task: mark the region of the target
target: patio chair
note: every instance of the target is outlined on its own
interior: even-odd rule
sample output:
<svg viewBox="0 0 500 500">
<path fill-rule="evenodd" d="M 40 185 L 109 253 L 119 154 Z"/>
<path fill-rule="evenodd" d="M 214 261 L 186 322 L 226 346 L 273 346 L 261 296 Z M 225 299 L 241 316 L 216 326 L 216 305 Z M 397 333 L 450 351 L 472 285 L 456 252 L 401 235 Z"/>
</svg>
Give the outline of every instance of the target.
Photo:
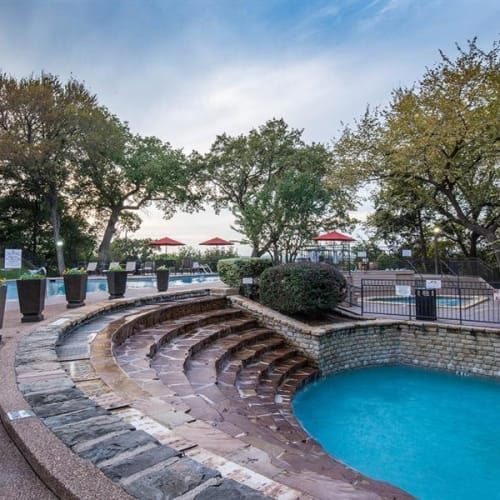
<svg viewBox="0 0 500 500">
<path fill-rule="evenodd" d="M 86 270 L 88 274 L 95 273 L 97 274 L 97 261 L 92 261 L 94 262 L 88 262 L 86 269 Z"/>
<path fill-rule="evenodd" d="M 147 274 L 153 274 L 154 272 L 154 262 L 152 261 L 147 261 L 143 264 L 145 265 L 141 268 L 142 274 L 146 275 Z"/>
<path fill-rule="evenodd" d="M 119 267 L 121 267 L 120 262 L 110 262 L 110 263 L 107 270 L 105 271 L 103 272 L 106 272 L 110 270 L 108 269 Z"/>
<path fill-rule="evenodd" d="M 193 271 L 193 263 L 192 258 L 188 257 L 187 257 L 183 259 L 182 262 L 180 270 L 182 273 L 187 272 L 192 273 Z"/>
<path fill-rule="evenodd" d="M 134 261 L 128 261 L 127 260 L 125 269 L 127 273 L 134 274 L 135 274 L 136 270 L 136 262 Z"/>
</svg>

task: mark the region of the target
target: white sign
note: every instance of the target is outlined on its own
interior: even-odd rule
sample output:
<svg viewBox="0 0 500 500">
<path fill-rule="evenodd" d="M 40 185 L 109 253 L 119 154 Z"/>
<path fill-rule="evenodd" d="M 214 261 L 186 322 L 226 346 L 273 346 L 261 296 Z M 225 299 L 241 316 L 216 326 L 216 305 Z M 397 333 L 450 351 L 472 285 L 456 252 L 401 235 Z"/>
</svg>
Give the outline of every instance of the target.
<svg viewBox="0 0 500 500">
<path fill-rule="evenodd" d="M 409 297 L 411 294 L 411 286 L 405 285 L 396 285 L 395 288 L 395 292 L 396 296 Z"/>
<path fill-rule="evenodd" d="M 367 254 L 366 255 L 366 251 L 358 251 L 357 253 L 357 257 L 362 258 L 366 258 Z"/>
<path fill-rule="evenodd" d="M 412 255 L 412 250 L 410 249 L 402 249 L 402 256 L 405 257 L 411 257 Z"/>
<path fill-rule="evenodd" d="M 22 269 L 22 249 L 5 249 L 4 266 L 5 269 Z"/>
<path fill-rule="evenodd" d="M 495 290 L 493 293 L 493 298 L 495 302 L 500 302 L 500 290 Z"/>
<path fill-rule="evenodd" d="M 242 280 L 242 284 L 246 285 L 250 285 L 254 283 L 254 279 L 251 277 L 243 277 Z"/>
<path fill-rule="evenodd" d="M 426 280 L 426 289 L 441 289 L 441 280 Z"/>
</svg>

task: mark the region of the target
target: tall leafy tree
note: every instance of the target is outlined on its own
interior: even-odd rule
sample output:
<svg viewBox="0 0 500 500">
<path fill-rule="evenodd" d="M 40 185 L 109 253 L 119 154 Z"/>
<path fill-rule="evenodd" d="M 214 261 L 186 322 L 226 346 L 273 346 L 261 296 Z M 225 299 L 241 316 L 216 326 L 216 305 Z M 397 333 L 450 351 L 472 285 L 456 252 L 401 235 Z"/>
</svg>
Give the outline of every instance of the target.
<svg viewBox="0 0 500 500">
<path fill-rule="evenodd" d="M 497 40 L 489 52 L 481 51 L 475 39 L 468 42 L 467 49 L 458 48 L 458 56 L 454 61 L 441 52 L 441 62 L 433 68 L 427 69 L 420 81 L 413 88 L 399 88 L 394 91 L 391 104 L 383 110 L 367 111 L 363 118 L 352 128 L 346 128 L 334 148 L 337 163 L 350 174 L 364 180 L 377 180 L 383 189 L 379 195 L 392 195 L 395 185 L 407 198 L 412 197 L 414 206 L 426 207 L 429 212 L 435 214 L 434 221 L 463 228 L 472 240 L 481 238 L 493 249 L 498 268 L 500 265 L 500 246 L 499 242 L 500 210 L 500 45 Z M 391 188 L 383 190 L 389 183 Z"/>
<path fill-rule="evenodd" d="M 217 137 L 209 152 L 203 160 L 206 168 L 209 199 L 217 210 L 229 207 L 236 219 L 236 230 L 244 235 L 252 247 L 252 256 L 261 256 L 268 253 L 277 261 L 293 259 L 298 249 L 318 231 L 336 216 L 345 214 L 352 200 L 340 182 L 332 182 L 328 185 L 324 182 L 327 172 L 331 167 L 330 152 L 320 144 L 306 145 L 302 139 L 302 130 L 290 129 L 283 119 L 273 119 L 246 135 L 231 137 L 225 134 Z"/>
<path fill-rule="evenodd" d="M 86 113 L 96 105 L 96 97 L 90 94 L 83 84 L 73 79 L 64 84 L 56 76 L 44 72 L 39 76 L 32 76 L 18 80 L 5 74 L 0 74 L 0 177 L 12 193 L 29 192 L 34 205 L 43 203 L 48 210 L 52 233 L 53 247 L 57 256 L 58 269 L 61 274 L 65 267 L 62 247 L 56 244 L 61 238 L 61 211 L 64 205 L 64 188 L 71 178 L 72 167 L 74 164 L 75 142 L 80 132 L 80 121 L 82 114 Z"/>
<path fill-rule="evenodd" d="M 110 243 L 120 224 L 141 223 L 137 211 L 154 203 L 162 209 L 166 217 L 170 216 L 181 206 L 186 210 L 192 209 L 199 203 L 199 194 L 196 190 L 191 165 L 182 152 L 154 137 L 142 137 L 131 133 L 128 127 L 104 109 L 100 109 L 88 116 L 88 127 L 81 139 L 80 147 L 82 159 L 78 171 L 78 180 L 73 187 L 74 193 L 86 200 L 88 206 L 93 207 L 95 220 L 101 220 L 103 235 L 98 251 L 98 257 L 101 262 L 107 261 Z"/>
</svg>

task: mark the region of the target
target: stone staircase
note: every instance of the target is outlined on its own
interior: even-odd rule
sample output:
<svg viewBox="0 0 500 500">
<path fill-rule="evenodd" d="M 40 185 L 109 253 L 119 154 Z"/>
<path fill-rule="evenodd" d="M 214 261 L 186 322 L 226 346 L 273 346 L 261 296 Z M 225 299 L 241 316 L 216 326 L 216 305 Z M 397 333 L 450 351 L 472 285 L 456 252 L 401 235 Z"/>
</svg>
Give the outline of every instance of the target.
<svg viewBox="0 0 500 500">
<path fill-rule="evenodd" d="M 114 346 L 114 354 L 118 364 L 131 379 L 143 388 L 150 388 L 157 380 L 161 383 L 155 393 L 165 402 L 197 419 L 202 419 L 214 427 L 225 426 L 230 422 L 237 426 L 243 414 L 249 420 L 239 434 L 249 433 L 246 425 L 257 424 L 260 434 L 264 425 L 270 432 L 269 439 L 283 443 L 304 442 L 310 439 L 293 417 L 290 402 L 294 392 L 302 385 L 317 376 L 318 370 L 314 362 L 300 353 L 298 349 L 287 344 L 283 337 L 268 329 L 259 327 L 256 321 L 238 309 L 228 307 L 225 300 L 220 298 L 204 299 L 205 311 L 167 320 L 150 328 L 143 328 L 125 341 Z M 274 431 L 282 431 L 279 437 Z"/>
<path fill-rule="evenodd" d="M 260 500 L 268 497 L 281 500 L 386 498 L 375 491 L 390 492 L 392 498 L 406 498 L 391 493 L 398 490 L 371 480 L 335 461 L 303 430 L 293 416 L 291 401 L 296 390 L 319 375 L 316 364 L 277 333 L 260 326 L 256 320 L 240 310 L 229 306 L 225 297 L 197 294 L 186 298 L 179 297 L 164 304 L 135 304 L 117 311 L 105 312 L 80 325 L 58 341 L 57 350 L 52 347 L 56 333 L 40 331 L 18 349 L 16 367 L 21 390 L 35 413 L 54 434 L 82 459 L 89 460 L 104 474 L 123 489 L 123 498 L 173 498 L 205 500 L 223 498 Z M 33 342 L 38 343 L 38 350 L 33 352 Z M 44 377 L 32 376 L 44 372 Z"/>
</svg>

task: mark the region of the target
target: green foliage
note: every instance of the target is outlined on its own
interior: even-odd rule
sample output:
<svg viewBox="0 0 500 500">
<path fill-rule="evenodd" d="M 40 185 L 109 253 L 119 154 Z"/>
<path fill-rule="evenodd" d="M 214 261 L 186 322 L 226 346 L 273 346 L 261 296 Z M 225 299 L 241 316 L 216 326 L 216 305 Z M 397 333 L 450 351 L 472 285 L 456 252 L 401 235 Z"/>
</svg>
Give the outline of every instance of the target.
<svg viewBox="0 0 500 500">
<path fill-rule="evenodd" d="M 153 249 L 149 246 L 151 239 L 118 238 L 117 238 L 116 238 L 110 243 L 109 256 L 110 261 L 125 261 L 140 260 L 142 261 L 151 260 L 153 256 Z"/>
<path fill-rule="evenodd" d="M 310 315 L 320 312 L 332 311 L 345 297 L 346 291 L 346 281 L 343 275 L 332 266 L 327 264 L 303 263 L 298 264 L 293 263 L 271 267 L 262 273 L 260 281 L 260 299 L 263 304 L 284 314 L 301 314 Z"/>
<path fill-rule="evenodd" d="M 68 268 L 64 270 L 63 275 L 83 275 L 87 274 L 87 271 L 83 268 Z"/>
<path fill-rule="evenodd" d="M 265 269 L 269 268 L 272 264 L 271 260 L 262 258 L 240 257 L 242 258 L 223 259 L 218 261 L 217 270 L 223 283 L 236 288 L 240 287 L 242 278 L 246 277 L 259 278 Z"/>
<path fill-rule="evenodd" d="M 231 137 L 225 134 L 218 136 L 210 151 L 203 160 L 209 188 L 208 200 L 214 204 L 215 209 L 229 208 L 236 219 L 236 229 L 245 236 L 252 248 L 252 254 L 255 258 L 269 253 L 275 262 L 292 260 L 301 246 L 328 220 L 332 226 L 336 217 L 347 218 L 347 209 L 354 209 L 352 192 L 347 189 L 342 177 L 335 179 L 333 175 L 325 182 L 332 163 L 330 151 L 321 144 L 306 145 L 302 139 L 302 131 L 290 128 L 282 119 L 272 119 L 257 129 L 252 130 L 246 135 Z"/>
<path fill-rule="evenodd" d="M 75 156 L 78 149 L 78 141 L 82 131 L 82 116 L 96 108 L 96 98 L 85 89 L 84 85 L 73 79 L 64 84 L 56 76 L 46 73 L 17 80 L 11 76 L 0 73 L 0 155 L 2 166 L 1 174 L 2 186 L 9 186 L 6 195 L 17 196 L 24 196 L 31 206 L 27 207 L 34 214 L 35 227 L 31 229 L 34 233 L 41 221 L 37 214 L 46 214 L 44 222 L 50 225 L 52 232 L 52 242 L 54 253 L 57 257 L 58 268 L 61 273 L 64 269 L 63 251 L 54 244 L 61 239 L 61 225 L 62 211 L 67 208 L 66 197 L 77 162 Z"/>
<path fill-rule="evenodd" d="M 489 53 L 481 50 L 473 39 L 465 50 L 459 47 L 455 61 L 441 53 L 441 62 L 434 67 L 427 69 L 419 82 L 411 88 L 399 88 L 392 93 L 392 102 L 383 110 L 367 111 L 353 129 L 347 127 L 334 148 L 335 160 L 345 173 L 368 181 L 378 180 L 380 188 L 376 198 L 377 208 L 381 213 L 374 221 L 386 221 L 382 229 L 397 234 L 400 230 L 411 238 L 412 227 L 416 228 L 413 238 L 425 256 L 428 252 L 422 241 L 433 225 L 446 225 L 445 236 L 457 239 L 463 249 L 470 243 L 474 249 L 479 239 L 491 246 L 500 269 L 500 246 L 497 242 L 500 229 L 500 151 L 498 144 L 500 127 L 500 41 L 495 41 Z"/>
<path fill-rule="evenodd" d="M 112 266 L 110 267 L 109 267 L 108 271 L 113 272 L 126 272 L 126 270 L 120 266 Z"/>
<path fill-rule="evenodd" d="M 37 273 L 33 274 L 29 273 L 24 273 L 17 279 L 24 280 L 43 279 L 47 278 L 46 277 L 45 275 Z"/>
</svg>

